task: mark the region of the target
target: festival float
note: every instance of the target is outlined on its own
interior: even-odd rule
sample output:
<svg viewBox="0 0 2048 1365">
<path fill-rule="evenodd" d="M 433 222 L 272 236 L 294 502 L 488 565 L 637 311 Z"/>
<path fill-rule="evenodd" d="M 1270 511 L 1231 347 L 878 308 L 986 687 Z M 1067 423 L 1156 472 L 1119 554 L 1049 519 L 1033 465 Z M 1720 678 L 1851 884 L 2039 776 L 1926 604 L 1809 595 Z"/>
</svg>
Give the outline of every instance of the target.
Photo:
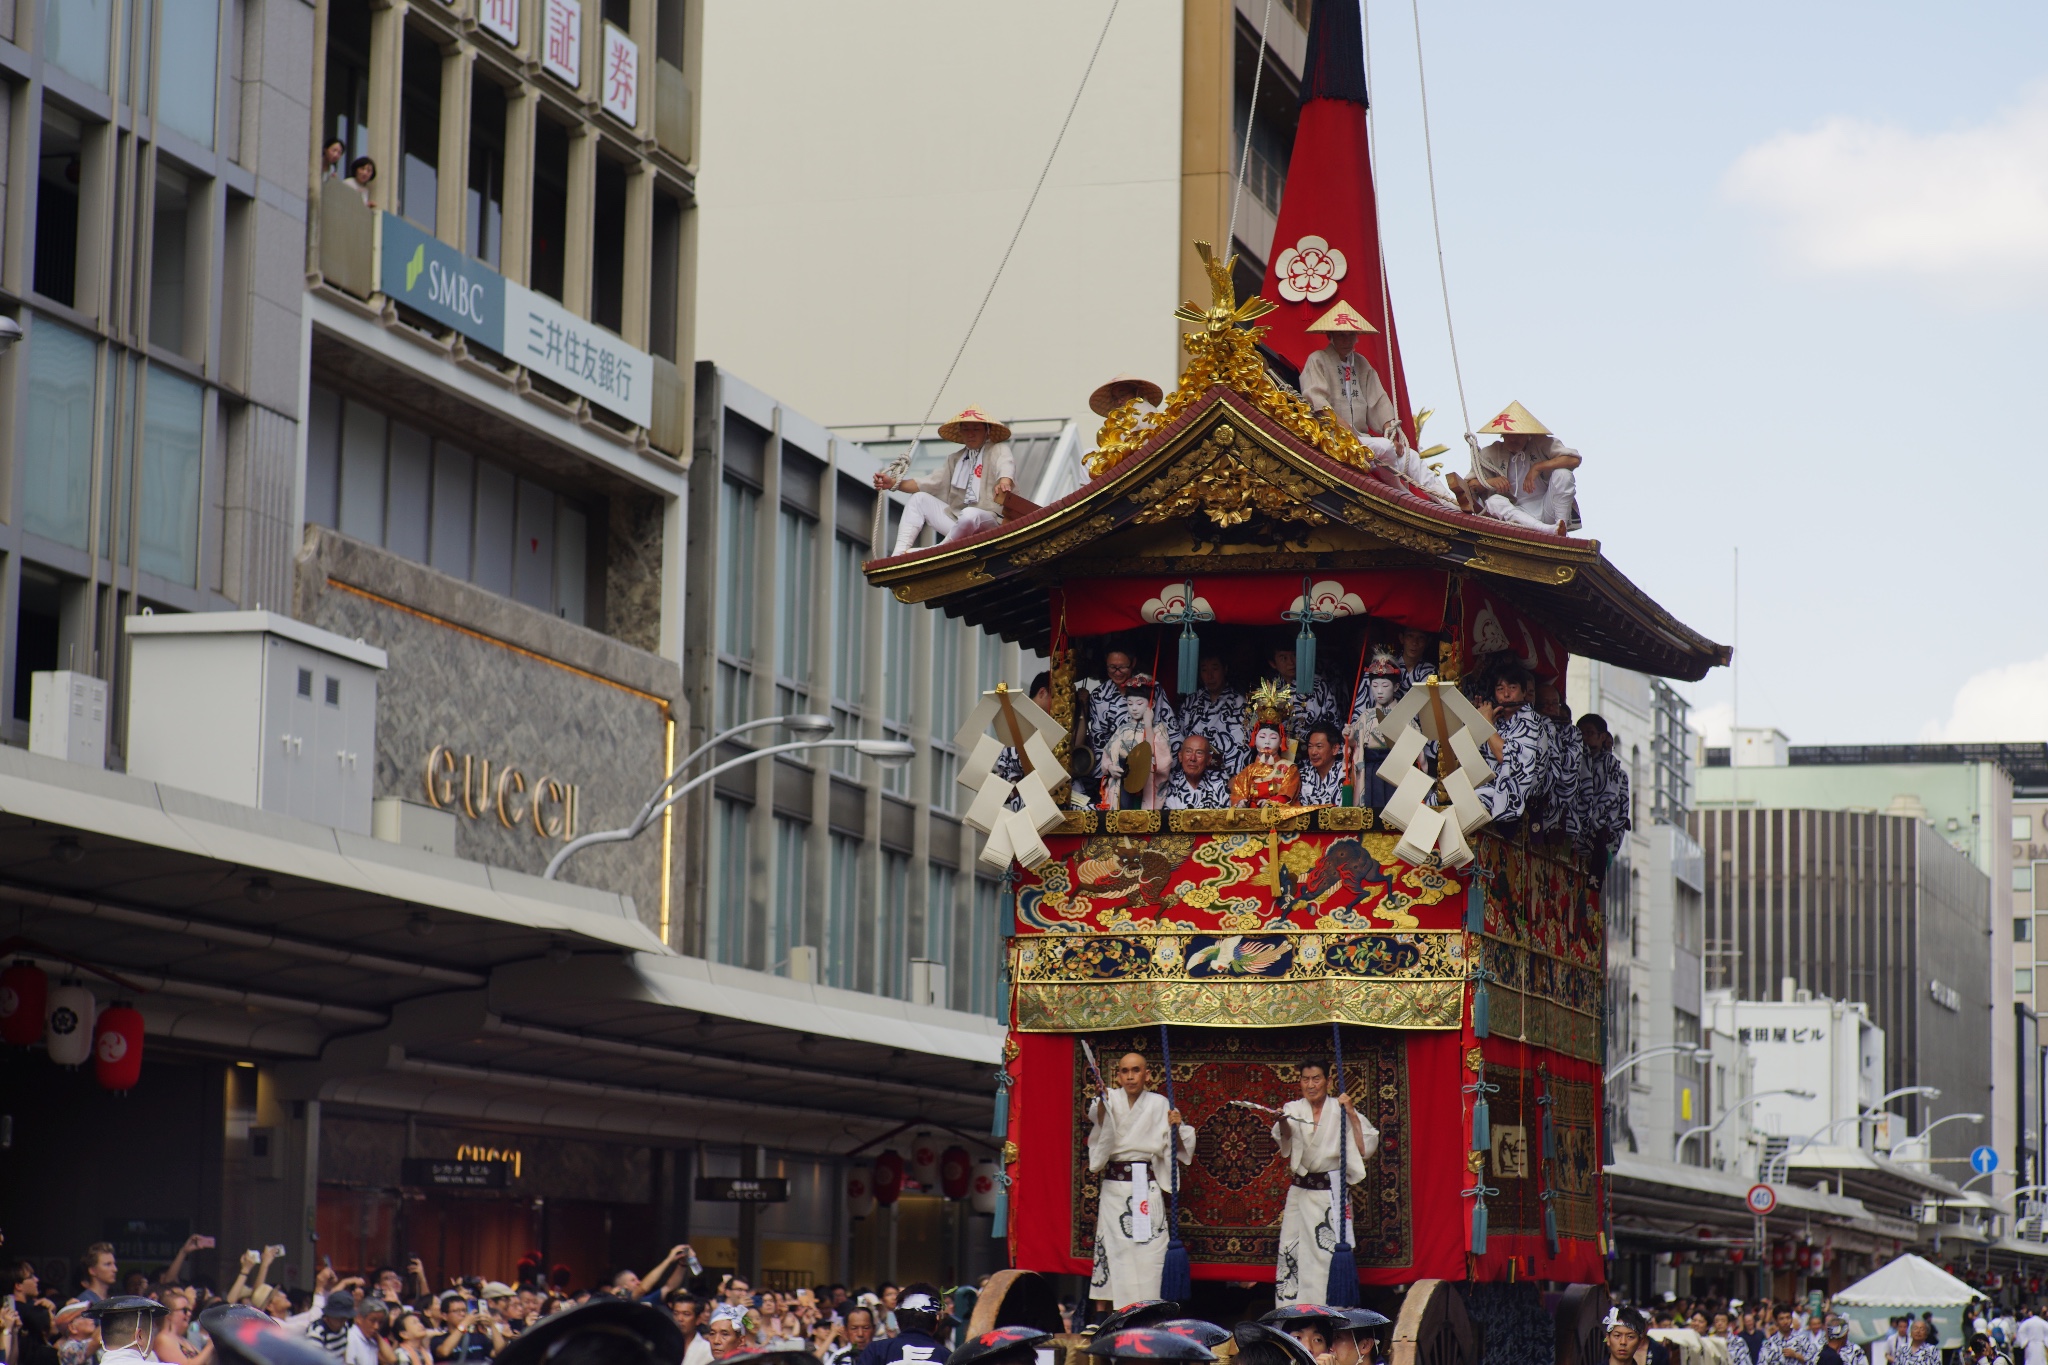
<svg viewBox="0 0 2048 1365">
<path fill-rule="evenodd" d="M 1281 374 L 1322 342 L 1308 327 L 1344 295 L 1372 320 L 1357 349 L 1388 377 L 1403 442 L 1418 441 L 1381 276 L 1369 177 L 1329 169 L 1364 162 L 1364 140 L 1337 127 L 1345 90 L 1312 62 L 1275 261 L 1260 295 L 1238 298 L 1231 261 L 1201 245 L 1211 297 L 1181 307 L 1187 363 L 1157 408 L 1127 400 L 1107 414 L 1080 489 L 1043 508 L 1011 502 L 999 524 L 868 563 L 870 582 L 1048 657 L 1049 716 L 1007 684 L 969 719 L 976 824 L 1010 885 L 1006 947 L 1009 1037 L 998 1105 L 1010 1264 L 1020 1272 L 1089 1276 L 1102 1182 L 1088 1164 L 1086 1104 L 1103 1090 L 1094 1059 L 1141 1053 L 1197 1138 L 1164 1213 L 1195 1284 L 1273 1282 L 1288 1175 L 1262 1114 L 1295 1097 L 1302 1059 L 1338 1057 L 1342 1089 L 1378 1133 L 1378 1149 L 1350 1194 L 1349 1251 L 1362 1297 L 1395 1319 L 1396 1360 L 1475 1359 L 1470 1319 L 1529 1327 L 1537 1287 L 1604 1286 L 1607 1212 L 1602 1176 L 1604 931 L 1597 862 L 1554 821 L 1490 822 L 1471 794 L 1490 780 L 1489 730 L 1460 685 L 1508 660 L 1562 691 L 1570 654 L 1693 681 L 1730 655 L 1659 608 L 1586 538 L 1520 527 L 1425 495 L 1347 424 L 1310 404 Z M 1162 810 L 1129 782 L 1101 781 L 1086 711 L 1115 651 L 1170 705 L 1192 693 L 1203 657 L 1232 662 L 1245 692 L 1276 647 L 1292 652 L 1300 704 L 1322 677 L 1345 729 L 1377 649 L 1391 649 L 1407 630 L 1430 640 L 1434 678 L 1405 690 L 1392 758 L 1324 804 L 1279 791 L 1263 802 Z M 1597 1329 L 1593 1290 L 1566 1295 L 1556 1354 L 1570 1359 Z"/>
</svg>

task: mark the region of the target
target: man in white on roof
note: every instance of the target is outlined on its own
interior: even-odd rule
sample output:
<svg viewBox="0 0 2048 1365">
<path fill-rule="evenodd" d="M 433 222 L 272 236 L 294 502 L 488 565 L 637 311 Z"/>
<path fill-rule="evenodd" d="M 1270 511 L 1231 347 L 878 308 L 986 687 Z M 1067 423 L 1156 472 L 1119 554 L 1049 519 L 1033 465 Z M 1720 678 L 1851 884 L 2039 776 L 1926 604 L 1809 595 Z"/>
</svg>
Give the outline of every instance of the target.
<svg viewBox="0 0 2048 1365">
<path fill-rule="evenodd" d="M 910 494 L 892 555 L 902 555 L 916 548 L 921 531 L 928 523 L 938 531 L 944 544 L 1000 524 L 1002 497 L 1013 490 L 1015 469 L 1009 427 L 971 406 L 938 428 L 940 439 L 958 442 L 936 491 L 921 487 L 917 479 L 893 477 L 887 470 L 878 471 L 873 481 L 880 490 L 894 489 Z"/>
<path fill-rule="evenodd" d="M 1329 337 L 1326 347 L 1311 354 L 1300 372 L 1301 392 L 1314 410 L 1328 411 L 1336 422 L 1354 432 L 1381 464 L 1426 495 L 1449 506 L 1457 502 L 1451 491 L 1408 445 L 1397 410 L 1375 368 L 1355 350 L 1358 336 L 1378 331 L 1354 309 L 1341 300 L 1306 329 Z"/>
<path fill-rule="evenodd" d="M 1576 470 L 1582 461 L 1578 451 L 1563 444 L 1519 402 L 1512 402 L 1479 430 L 1483 434 L 1498 434 L 1503 439 L 1481 447 L 1475 434 L 1467 434 L 1474 461 L 1470 480 L 1453 484 L 1461 505 L 1519 527 L 1564 535 L 1582 525 L 1576 502 Z"/>
</svg>

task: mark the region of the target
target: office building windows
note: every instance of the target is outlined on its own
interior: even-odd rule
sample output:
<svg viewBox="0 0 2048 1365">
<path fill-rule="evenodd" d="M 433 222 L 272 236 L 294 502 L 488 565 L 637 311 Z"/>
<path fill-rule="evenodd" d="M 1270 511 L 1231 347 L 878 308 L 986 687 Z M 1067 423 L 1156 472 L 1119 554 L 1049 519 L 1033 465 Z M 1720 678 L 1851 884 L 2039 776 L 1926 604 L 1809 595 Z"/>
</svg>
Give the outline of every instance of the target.
<svg viewBox="0 0 2048 1365">
<path fill-rule="evenodd" d="M 777 551 L 778 582 L 777 587 L 776 714 L 791 714 L 811 711 L 812 639 L 817 621 L 815 575 L 817 521 L 786 505 L 780 512 Z"/>
<path fill-rule="evenodd" d="M 862 979 L 855 962 L 860 894 L 861 841 L 857 838 L 835 833 L 830 836 L 829 867 L 825 923 L 818 944 L 821 951 L 821 982 L 835 987 L 855 988 Z"/>
<path fill-rule="evenodd" d="M 751 695 L 758 604 L 755 598 L 755 569 L 760 496 L 757 491 L 729 478 L 722 484 L 720 494 L 720 572 L 718 588 L 718 638 L 717 728 L 728 729 L 753 717 Z"/>
<path fill-rule="evenodd" d="M 625 167 L 610 158 L 600 154 L 596 165 L 591 264 L 590 320 L 616 333 L 624 332 L 625 266 L 627 251 L 627 199 Z"/>
<path fill-rule="evenodd" d="M 802 943 L 815 945 L 806 922 L 807 886 L 808 826 L 800 821 L 778 816 L 774 818 L 775 858 L 772 907 L 767 927 L 765 951 L 759 964 L 767 970 L 786 972 L 792 946 Z"/>
<path fill-rule="evenodd" d="M 905 996 L 907 988 L 911 902 L 911 859 L 907 854 L 885 849 L 882 856 L 881 903 L 876 936 L 874 981 L 871 988 L 875 993 L 899 999 Z"/>
<path fill-rule="evenodd" d="M 329 0 L 322 142 L 339 138 L 346 148 L 339 174 L 346 172 L 348 160 L 368 153 L 370 132 L 368 118 L 371 25 L 369 0 Z"/>
<path fill-rule="evenodd" d="M 893 740 L 909 740 L 916 690 L 913 629 L 918 616 L 924 614 L 924 608 L 915 608 L 887 596 L 882 598 L 883 632 L 882 685 L 882 737 Z M 882 782 L 884 789 L 898 795 L 908 796 L 914 764 L 883 771 Z"/>
<path fill-rule="evenodd" d="M 929 864 L 927 874 L 927 895 L 921 934 L 913 931 L 913 943 L 918 945 L 918 956 L 945 967 L 950 989 L 954 975 L 953 968 L 957 960 L 955 932 L 955 890 L 958 877 L 954 869 L 937 864 Z M 935 1003 L 950 1006 L 951 1000 L 943 997 Z"/>
<path fill-rule="evenodd" d="M 217 58 L 219 42 L 220 0 L 157 0 L 160 78 L 156 113 L 161 122 L 208 150 L 214 146 L 217 99 Z M 63 0 L 67 7 L 76 0 Z"/>
<path fill-rule="evenodd" d="M 39 455 L 24 464 L 22 521 L 27 531 L 81 550 L 87 547 L 93 464 L 93 423 L 96 347 L 92 339 L 53 322 L 38 321 L 31 344 L 25 347 L 28 371 L 27 447 Z"/>
<path fill-rule="evenodd" d="M 566 274 L 566 241 L 568 202 L 569 138 L 567 129 L 550 117 L 541 116 L 536 123 L 534 141 L 534 175 L 532 197 L 530 286 L 534 289 L 559 301 L 564 297 Z"/>
<path fill-rule="evenodd" d="M 110 68 L 110 38 L 115 0 L 40 0 L 44 56 L 61 69 L 103 91 L 109 90 Z"/>
<path fill-rule="evenodd" d="M 431 235 L 437 230 L 442 89 L 442 60 L 440 50 L 429 36 L 409 27 L 404 38 L 400 115 L 399 213 Z"/>
<path fill-rule="evenodd" d="M 832 597 L 832 711 L 836 724 L 835 733 L 842 738 L 862 738 L 864 721 L 867 606 L 872 592 L 861 571 L 867 548 L 842 534 L 834 537 Z M 850 749 L 833 750 L 833 769 L 849 776 L 859 775 L 859 756 Z"/>
<path fill-rule="evenodd" d="M 966 970 L 962 973 L 965 997 L 959 1006 L 974 1013 L 1000 1017 L 999 1002 L 1005 911 L 1002 884 L 994 879 L 976 877 L 969 933 L 966 939 Z"/>
<path fill-rule="evenodd" d="M 961 621 L 934 613 L 932 624 L 931 719 L 930 727 L 932 760 L 930 802 L 935 808 L 952 811 L 960 808 L 961 791 L 957 782 L 961 758 L 953 743 L 963 716 L 961 704 L 961 656 L 965 636 Z"/>
<path fill-rule="evenodd" d="M 501 268 L 507 103 L 504 89 L 479 73 L 472 86 L 469 131 L 469 158 L 466 203 L 465 244 L 469 254 L 495 268 Z"/>
<path fill-rule="evenodd" d="M 79 119 L 46 102 L 43 112 L 37 174 L 36 225 L 31 288 L 46 297 L 67 306 L 77 306 L 76 288 L 79 264 L 80 191 L 84 182 L 83 133 Z"/>
<path fill-rule="evenodd" d="M 712 802 L 710 878 L 710 955 L 715 960 L 734 965 L 744 965 L 748 916 L 748 839 L 751 808 L 744 803 L 716 796 Z"/>
<path fill-rule="evenodd" d="M 205 402 L 202 387 L 161 366 L 149 365 L 140 457 L 137 566 L 145 572 L 187 587 L 197 587 Z"/>
</svg>

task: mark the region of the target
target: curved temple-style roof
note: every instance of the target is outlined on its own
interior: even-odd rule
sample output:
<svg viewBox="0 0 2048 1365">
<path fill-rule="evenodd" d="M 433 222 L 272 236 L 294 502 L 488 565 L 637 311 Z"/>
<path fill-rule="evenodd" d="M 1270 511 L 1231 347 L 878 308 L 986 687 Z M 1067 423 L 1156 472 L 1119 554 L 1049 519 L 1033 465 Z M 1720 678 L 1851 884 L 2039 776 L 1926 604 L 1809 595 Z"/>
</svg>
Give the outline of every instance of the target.
<svg viewBox="0 0 2048 1365">
<path fill-rule="evenodd" d="M 1057 502 L 958 542 L 869 562 L 867 576 L 903 601 L 927 603 L 1028 647 L 1048 652 L 1052 626 L 1051 589 L 1065 578 L 1091 576 L 1429 567 L 1472 575 L 1579 654 L 1653 674 L 1696 681 L 1731 652 L 1681 624 L 1600 555 L 1598 542 L 1528 531 L 1445 507 L 1377 475 L 1331 458 L 1260 409 L 1269 405 L 1218 384 L 1208 388 L 1106 472 Z"/>
</svg>

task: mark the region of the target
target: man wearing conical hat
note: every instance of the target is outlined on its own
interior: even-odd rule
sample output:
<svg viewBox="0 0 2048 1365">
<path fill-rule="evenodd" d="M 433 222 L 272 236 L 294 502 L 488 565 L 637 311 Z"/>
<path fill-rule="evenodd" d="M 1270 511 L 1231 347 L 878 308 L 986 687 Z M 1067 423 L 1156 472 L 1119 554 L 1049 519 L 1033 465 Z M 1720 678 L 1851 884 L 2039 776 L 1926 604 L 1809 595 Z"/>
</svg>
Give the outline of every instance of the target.
<svg viewBox="0 0 2048 1365">
<path fill-rule="evenodd" d="M 1340 300 L 1305 330 L 1327 334 L 1328 345 L 1310 355 L 1301 372 L 1301 392 L 1314 410 L 1329 411 L 1334 420 L 1351 430 L 1371 450 L 1378 462 L 1430 497 L 1450 506 L 1457 501 L 1443 481 L 1423 463 L 1406 441 L 1397 410 L 1374 367 L 1356 351 L 1357 337 L 1378 331 L 1354 308 Z"/>
<path fill-rule="evenodd" d="M 1576 500 L 1576 469 L 1582 461 L 1579 452 L 1563 444 L 1519 402 L 1512 402 L 1479 430 L 1483 434 L 1498 434 L 1502 439 L 1485 446 L 1478 445 L 1476 435 L 1468 435 L 1474 458 L 1471 480 L 1455 485 L 1462 505 L 1516 526 L 1563 535 L 1581 526 Z"/>
<path fill-rule="evenodd" d="M 1014 488 L 1014 455 L 1009 442 L 1012 429 L 972 406 L 938 428 L 940 439 L 959 442 L 934 490 L 923 487 L 917 479 L 895 477 L 886 470 L 876 472 L 875 488 L 909 493 L 893 555 L 902 555 L 916 548 L 921 531 L 929 524 L 939 532 L 942 543 L 958 540 L 1001 523 L 1001 498 Z"/>
</svg>

